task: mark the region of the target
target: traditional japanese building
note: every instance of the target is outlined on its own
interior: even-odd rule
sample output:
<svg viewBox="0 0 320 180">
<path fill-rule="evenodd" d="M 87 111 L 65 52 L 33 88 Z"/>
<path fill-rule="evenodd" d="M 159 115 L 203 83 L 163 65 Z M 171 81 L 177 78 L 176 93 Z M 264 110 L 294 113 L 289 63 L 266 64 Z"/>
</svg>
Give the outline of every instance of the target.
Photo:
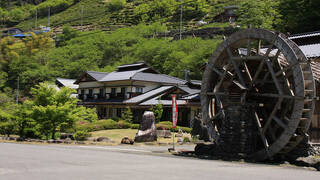
<svg viewBox="0 0 320 180">
<path fill-rule="evenodd" d="M 118 66 L 117 70 L 111 73 L 88 71 L 84 73 L 74 83 L 79 85 L 78 92 L 78 97 L 82 101 L 78 104 L 90 107 L 96 107 L 99 118 L 103 119 L 108 118 L 120 117 L 124 109 L 130 107 L 134 117 L 134 122 L 139 122 L 142 116 L 143 112 L 149 109 L 159 103 L 163 105 L 164 113 L 163 111 L 162 121 L 171 121 L 171 95 L 176 93 L 179 113 L 179 120 L 178 125 L 191 126 L 190 122 L 196 114 L 200 112 L 200 103 L 199 94 L 201 85 L 201 81 L 188 81 L 163 74 L 161 74 L 143 62 Z"/>
</svg>

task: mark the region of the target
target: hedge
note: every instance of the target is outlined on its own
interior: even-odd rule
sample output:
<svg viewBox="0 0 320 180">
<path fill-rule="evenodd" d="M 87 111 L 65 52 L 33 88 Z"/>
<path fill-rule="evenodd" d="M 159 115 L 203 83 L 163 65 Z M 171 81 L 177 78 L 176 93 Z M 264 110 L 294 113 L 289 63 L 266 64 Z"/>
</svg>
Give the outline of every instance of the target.
<svg viewBox="0 0 320 180">
<path fill-rule="evenodd" d="M 187 127 L 177 126 L 176 128 L 172 128 L 172 122 L 168 121 L 164 121 L 160 122 L 157 124 L 156 125 L 157 130 L 170 130 L 172 132 L 178 132 L 179 128 L 180 129 L 184 132 L 189 133 L 191 133 L 192 128 Z"/>
</svg>

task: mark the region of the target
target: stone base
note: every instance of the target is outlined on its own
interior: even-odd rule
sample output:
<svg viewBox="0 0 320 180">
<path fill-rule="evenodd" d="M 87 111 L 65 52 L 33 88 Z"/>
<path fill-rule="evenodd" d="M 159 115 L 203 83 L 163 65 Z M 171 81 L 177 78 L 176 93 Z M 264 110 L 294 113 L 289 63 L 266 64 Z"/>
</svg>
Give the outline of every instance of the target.
<svg viewBox="0 0 320 180">
<path fill-rule="evenodd" d="M 138 136 L 136 136 L 134 141 L 137 142 L 148 142 L 157 141 L 157 135 L 153 133 L 144 134 L 142 135 L 138 135 L 139 133 L 136 135 Z"/>
</svg>

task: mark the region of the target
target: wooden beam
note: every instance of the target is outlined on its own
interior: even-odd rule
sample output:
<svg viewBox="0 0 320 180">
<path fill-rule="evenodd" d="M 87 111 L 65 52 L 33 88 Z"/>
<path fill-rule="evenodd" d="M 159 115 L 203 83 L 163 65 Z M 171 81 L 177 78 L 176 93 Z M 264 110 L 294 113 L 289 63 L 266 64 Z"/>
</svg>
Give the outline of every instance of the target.
<svg viewBox="0 0 320 180">
<path fill-rule="evenodd" d="M 229 55 L 229 58 L 233 66 L 240 81 L 240 82 L 244 88 L 245 87 L 247 90 L 246 85 L 243 78 L 241 73 L 237 64 L 233 59 L 233 56 L 231 51 L 229 47 L 226 47 L 228 55 Z"/>
<path fill-rule="evenodd" d="M 279 98 L 271 113 L 266 121 L 266 124 L 265 122 L 264 126 L 262 130 L 262 132 L 264 135 L 271 122 L 274 117 L 274 116 L 278 109 L 281 104 L 281 103 L 283 99 L 284 98 Z"/>
</svg>

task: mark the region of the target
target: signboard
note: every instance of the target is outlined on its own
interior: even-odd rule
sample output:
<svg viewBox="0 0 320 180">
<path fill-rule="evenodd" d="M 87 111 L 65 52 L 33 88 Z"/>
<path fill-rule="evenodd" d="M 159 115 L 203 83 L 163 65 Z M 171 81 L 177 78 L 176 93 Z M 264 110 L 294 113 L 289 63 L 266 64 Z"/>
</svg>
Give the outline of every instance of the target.
<svg viewBox="0 0 320 180">
<path fill-rule="evenodd" d="M 176 95 L 172 95 L 172 122 L 173 128 L 176 128 L 177 123 L 178 119 L 178 108 L 176 99 Z"/>
</svg>

